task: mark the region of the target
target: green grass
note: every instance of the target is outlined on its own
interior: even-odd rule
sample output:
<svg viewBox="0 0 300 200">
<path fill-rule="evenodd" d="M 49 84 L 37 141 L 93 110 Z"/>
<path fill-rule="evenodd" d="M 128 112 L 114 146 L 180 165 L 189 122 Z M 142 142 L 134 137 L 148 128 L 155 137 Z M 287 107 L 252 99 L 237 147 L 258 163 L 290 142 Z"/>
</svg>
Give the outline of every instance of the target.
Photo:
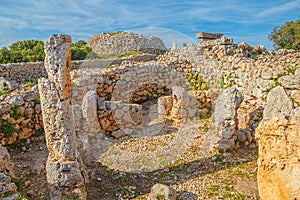
<svg viewBox="0 0 300 200">
<path fill-rule="evenodd" d="M 28 82 L 23 86 L 26 87 L 32 87 L 36 85 L 36 83 L 34 82 Z"/>
<path fill-rule="evenodd" d="M 111 65 L 107 66 L 107 68 L 115 68 L 115 66 L 114 65 Z"/>
<path fill-rule="evenodd" d="M 33 98 L 33 102 L 36 104 L 34 105 L 40 104 L 40 100 L 36 98 L 34 100 Z"/>
<path fill-rule="evenodd" d="M 15 119 L 16 120 L 17 120 L 23 116 L 23 114 L 19 112 L 19 110 L 20 106 L 14 106 L 12 109 L 13 112 L 11 113 L 11 117 Z"/>
<path fill-rule="evenodd" d="M 18 178 L 13 178 L 12 181 L 18 188 L 22 185 L 22 180 Z"/>
<path fill-rule="evenodd" d="M 208 125 L 204 125 L 203 130 L 205 132 L 207 132 L 209 130 L 209 126 Z"/>
<path fill-rule="evenodd" d="M 235 81 L 231 81 L 231 80 L 233 77 L 231 73 L 230 74 L 224 77 L 222 76 L 219 81 L 219 87 L 222 89 L 224 89 L 232 87 L 232 86 L 237 84 L 236 83 Z"/>
<path fill-rule="evenodd" d="M 210 118 L 210 114 L 202 114 L 204 115 L 200 115 L 200 119 L 206 119 Z"/>
<path fill-rule="evenodd" d="M 44 133 L 44 129 L 43 128 L 40 128 L 40 130 L 39 128 L 33 136 L 35 137 L 38 137 L 42 135 Z"/>
<path fill-rule="evenodd" d="M 127 57 L 131 56 L 135 56 L 143 54 L 143 52 L 139 51 L 131 51 L 127 52 L 119 56 L 119 58 Z"/>
<path fill-rule="evenodd" d="M 157 200 L 165 200 L 166 199 L 164 195 L 158 194 L 156 197 Z"/>
<path fill-rule="evenodd" d="M 106 96 L 106 100 L 109 101 L 112 99 L 112 94 L 107 94 Z"/>
<path fill-rule="evenodd" d="M 275 83 L 275 87 L 277 86 L 281 86 L 283 85 L 279 82 L 279 78 L 283 76 L 280 74 L 278 74 L 276 78 L 273 79 L 273 80 Z"/>
<path fill-rule="evenodd" d="M 66 195 L 62 196 L 62 200 L 80 200 L 81 198 L 76 194 L 69 194 L 71 195 Z"/>
<path fill-rule="evenodd" d="M 14 125 L 10 123 L 4 123 L 0 125 L 0 129 L 3 134 L 4 134 L 5 138 L 8 138 L 12 136 L 13 134 L 14 132 L 15 134 L 16 129 Z"/>
<path fill-rule="evenodd" d="M 7 94 L 9 94 L 9 91 L 7 90 L 1 90 L 0 92 L 0 96 Z"/>
<path fill-rule="evenodd" d="M 288 73 L 295 74 L 296 68 L 290 67 L 286 67 L 285 69 Z"/>
</svg>

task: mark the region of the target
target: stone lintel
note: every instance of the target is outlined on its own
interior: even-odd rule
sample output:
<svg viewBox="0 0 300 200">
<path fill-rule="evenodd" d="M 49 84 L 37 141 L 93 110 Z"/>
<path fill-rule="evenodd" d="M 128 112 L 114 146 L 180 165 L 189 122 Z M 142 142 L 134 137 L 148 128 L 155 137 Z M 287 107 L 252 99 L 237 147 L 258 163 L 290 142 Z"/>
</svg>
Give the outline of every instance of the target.
<svg viewBox="0 0 300 200">
<path fill-rule="evenodd" d="M 216 33 L 200 32 L 201 33 L 197 33 L 196 36 L 196 37 L 205 41 L 206 40 L 213 40 L 221 38 L 223 35 L 224 34 Z"/>
</svg>

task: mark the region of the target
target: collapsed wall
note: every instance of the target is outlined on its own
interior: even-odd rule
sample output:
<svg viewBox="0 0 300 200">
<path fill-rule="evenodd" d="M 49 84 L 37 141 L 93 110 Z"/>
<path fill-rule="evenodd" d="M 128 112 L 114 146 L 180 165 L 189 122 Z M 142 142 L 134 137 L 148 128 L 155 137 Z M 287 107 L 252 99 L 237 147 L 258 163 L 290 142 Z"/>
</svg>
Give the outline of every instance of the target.
<svg viewBox="0 0 300 200">
<path fill-rule="evenodd" d="M 234 86 L 238 88 L 243 95 L 244 99 L 237 110 L 237 120 L 239 132 L 235 140 L 235 146 L 250 145 L 255 144 L 254 135 L 255 137 L 255 130 L 262 118 L 262 113 L 267 101 L 266 100 L 268 94 L 271 89 L 279 85 L 283 85 L 288 90 L 295 106 L 300 106 L 299 83 L 296 76 L 300 71 L 300 51 L 291 50 L 268 51 L 262 46 L 252 47 L 246 43 L 234 44 L 232 40 L 224 36 L 219 39 L 196 44 L 190 44 L 186 46 L 166 53 L 158 57 L 158 61 L 162 63 L 166 63 L 171 67 L 184 74 L 188 80 L 191 87 L 195 89 L 199 100 L 204 99 L 209 102 L 200 106 L 200 109 L 207 109 L 208 104 L 214 109 L 218 97 L 224 89 Z"/>
</svg>

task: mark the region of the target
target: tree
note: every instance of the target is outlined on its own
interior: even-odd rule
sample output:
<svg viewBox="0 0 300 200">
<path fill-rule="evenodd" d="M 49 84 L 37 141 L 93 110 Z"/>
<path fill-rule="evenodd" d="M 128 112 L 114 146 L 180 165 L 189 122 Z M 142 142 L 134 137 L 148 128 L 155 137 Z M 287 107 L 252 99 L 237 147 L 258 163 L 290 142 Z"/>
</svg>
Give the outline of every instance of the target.
<svg viewBox="0 0 300 200">
<path fill-rule="evenodd" d="M 72 60 L 82 60 L 86 59 L 91 52 L 92 52 L 92 48 L 91 48 L 87 46 L 86 47 L 86 42 L 82 40 L 77 41 L 76 43 L 72 44 L 72 50 L 71 48 L 72 57 L 71 55 Z"/>
<path fill-rule="evenodd" d="M 0 49 L 0 63 L 10 63 L 27 62 L 31 62 L 44 61 L 45 57 L 44 48 L 44 43 L 43 41 L 35 40 L 26 40 L 22 41 L 19 41 L 11 44 L 8 48 L 4 47 Z M 72 60 L 83 60 L 91 56 L 92 54 L 92 50 L 91 48 L 86 46 L 86 42 L 82 40 L 79 40 L 79 41 L 72 45 L 71 54 L 72 52 Z"/>
<path fill-rule="evenodd" d="M 296 50 L 300 49 L 300 20 L 295 20 L 297 21 L 292 21 L 286 22 L 283 26 L 279 27 L 278 26 L 274 27 L 273 31 L 272 32 L 269 36 L 269 39 L 274 42 L 274 47 L 277 49 L 282 49 L 280 48 L 287 49 L 296 49 Z"/>
<path fill-rule="evenodd" d="M 9 63 L 26 62 L 30 62 L 43 61 L 45 57 L 44 50 L 44 43 L 43 41 L 35 40 L 23 40 L 25 41 L 20 41 L 13 43 L 8 47 L 10 48 L 4 47 L 0 50 L 0 63 Z"/>
</svg>

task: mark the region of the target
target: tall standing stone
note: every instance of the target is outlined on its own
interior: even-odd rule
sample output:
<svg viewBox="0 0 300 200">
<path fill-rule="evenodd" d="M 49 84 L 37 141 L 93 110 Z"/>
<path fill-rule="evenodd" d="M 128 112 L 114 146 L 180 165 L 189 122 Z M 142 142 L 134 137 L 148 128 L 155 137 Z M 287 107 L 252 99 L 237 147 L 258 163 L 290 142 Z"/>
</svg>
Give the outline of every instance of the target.
<svg viewBox="0 0 300 200">
<path fill-rule="evenodd" d="M 214 117 L 213 122 L 207 136 L 211 141 L 210 148 L 214 147 L 216 145 L 218 148 L 226 151 L 235 148 L 235 140 L 237 139 L 238 125 L 238 118 L 237 111 L 239 107 L 243 100 L 243 95 L 235 86 L 230 88 L 225 89 L 222 93 L 217 99 L 215 107 Z"/>
<path fill-rule="evenodd" d="M 83 163 L 77 150 L 77 142 L 74 118 L 71 105 L 71 81 L 70 77 L 71 59 L 71 37 L 66 35 L 52 35 L 45 43 L 45 66 L 49 79 L 41 78 L 38 83 L 46 140 L 49 153 L 48 159 L 46 164 L 47 180 L 51 185 L 60 190 L 60 197 L 50 197 L 53 198 L 63 198 L 64 195 L 78 197 L 81 199 L 86 199 Z"/>
</svg>

